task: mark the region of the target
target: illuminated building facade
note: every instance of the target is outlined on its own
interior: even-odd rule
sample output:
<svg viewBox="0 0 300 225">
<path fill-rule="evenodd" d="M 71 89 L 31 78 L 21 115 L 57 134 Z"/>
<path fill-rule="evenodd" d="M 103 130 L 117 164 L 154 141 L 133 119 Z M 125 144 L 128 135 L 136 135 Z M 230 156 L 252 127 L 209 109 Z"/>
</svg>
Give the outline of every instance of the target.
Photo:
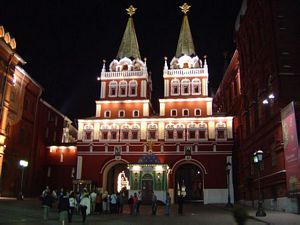
<svg viewBox="0 0 300 225">
<path fill-rule="evenodd" d="M 299 212 L 300 206 L 300 169 L 299 146 L 297 142 L 299 133 L 299 106 L 300 94 L 297 90 L 300 83 L 299 75 L 300 69 L 298 61 L 299 57 L 299 39 L 296 32 L 299 19 L 299 12 L 291 6 L 296 3 L 292 1 L 283 1 L 263 0 L 261 1 L 243 1 L 241 9 L 236 22 L 236 39 L 237 49 L 232 58 L 214 100 L 216 104 L 220 106 L 219 111 L 225 112 L 234 117 L 233 129 L 235 144 L 233 155 L 235 170 L 235 188 L 236 200 L 252 206 L 256 206 L 259 198 L 259 182 L 265 208 L 282 211 Z M 263 150 L 263 160 L 258 169 L 253 162 L 253 153 L 259 150 Z M 293 155 L 289 155 L 292 142 L 296 150 Z M 293 115 L 296 119 L 288 120 L 289 128 L 287 133 L 287 118 Z"/>
<path fill-rule="evenodd" d="M 103 191 L 114 192 L 118 191 L 120 174 L 124 174 L 129 181 L 129 193 L 142 191 L 144 200 L 149 198 L 149 194 L 153 191 L 157 194 L 159 200 L 164 200 L 167 190 L 174 201 L 179 191 L 185 191 L 187 200 L 201 201 L 205 204 L 227 202 L 227 196 L 226 163 L 231 162 L 231 157 L 233 145 L 232 122 L 233 118 L 219 114 L 214 114 L 212 108 L 212 99 L 208 94 L 208 67 L 205 56 L 202 60 L 196 54 L 187 15 L 190 6 L 184 4 L 181 8 L 184 15 L 179 37 L 176 54 L 169 64 L 166 57 L 163 71 L 164 85 L 164 97 L 159 100 L 160 109 L 158 115 L 154 115 L 151 102 L 152 79 L 147 69 L 147 61 L 141 58 L 132 16 L 136 9 L 132 6 L 127 9 L 129 18 L 116 59 L 107 65 L 105 61 L 99 79 L 101 86 L 100 99 L 96 101 L 96 113 L 93 118 L 78 119 L 77 164 L 76 179 L 92 182 Z M 232 178 L 228 182 L 232 190 Z"/>
</svg>

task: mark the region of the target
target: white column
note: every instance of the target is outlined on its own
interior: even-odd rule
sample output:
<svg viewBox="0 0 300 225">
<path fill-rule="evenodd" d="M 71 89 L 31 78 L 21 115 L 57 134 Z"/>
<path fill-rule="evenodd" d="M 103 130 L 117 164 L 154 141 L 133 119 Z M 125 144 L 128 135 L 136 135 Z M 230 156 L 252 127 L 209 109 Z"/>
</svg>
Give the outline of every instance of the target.
<svg viewBox="0 0 300 225">
<path fill-rule="evenodd" d="M 76 179 L 81 179 L 82 173 L 82 163 L 83 161 L 82 156 L 77 156 L 77 168 L 76 175 Z"/>
<path fill-rule="evenodd" d="M 160 116 L 165 116 L 165 103 L 160 103 Z"/>
<path fill-rule="evenodd" d="M 169 96 L 169 80 L 164 80 L 164 96 L 167 97 Z"/>
<path fill-rule="evenodd" d="M 101 91 L 100 98 L 105 98 L 106 84 L 106 82 L 101 82 Z"/>
</svg>

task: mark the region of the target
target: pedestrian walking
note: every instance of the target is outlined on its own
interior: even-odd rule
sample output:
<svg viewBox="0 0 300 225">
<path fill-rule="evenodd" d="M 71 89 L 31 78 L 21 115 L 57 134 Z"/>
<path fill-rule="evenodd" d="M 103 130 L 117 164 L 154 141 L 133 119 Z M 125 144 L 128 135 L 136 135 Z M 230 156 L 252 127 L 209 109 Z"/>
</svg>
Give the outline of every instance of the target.
<svg viewBox="0 0 300 225">
<path fill-rule="evenodd" d="M 41 200 L 42 200 L 43 215 L 43 219 L 46 220 L 48 220 L 49 211 L 52 206 L 54 200 L 50 192 L 50 189 L 48 190 L 44 192 L 43 192 L 42 196 L 43 196 Z"/>
<path fill-rule="evenodd" d="M 170 194 L 167 192 L 166 195 L 166 200 L 165 205 L 166 203 L 165 208 L 165 215 L 169 216 L 170 214 L 171 200 Z"/>
<path fill-rule="evenodd" d="M 157 207 L 157 197 L 153 191 L 152 192 L 152 215 L 156 215 Z"/>
<path fill-rule="evenodd" d="M 117 196 L 114 192 L 110 197 L 110 207 L 111 205 L 110 209 L 112 214 L 116 214 L 117 212 Z"/>
<path fill-rule="evenodd" d="M 137 193 L 134 193 L 133 200 L 133 209 L 134 215 L 138 215 L 138 200 Z"/>
<path fill-rule="evenodd" d="M 129 200 L 128 198 L 128 203 L 130 211 L 130 214 L 133 215 L 133 195 L 130 195 Z"/>
<path fill-rule="evenodd" d="M 97 195 L 94 189 L 90 194 L 91 206 L 91 213 L 92 215 L 95 211 L 96 201 L 96 197 Z"/>
<path fill-rule="evenodd" d="M 102 213 L 102 194 L 98 192 L 96 198 L 96 203 L 95 210 L 97 214 L 98 212 L 98 214 Z"/>
<path fill-rule="evenodd" d="M 66 220 L 67 220 L 68 216 L 68 212 L 70 207 L 68 194 L 66 193 L 68 192 L 64 191 L 61 194 L 61 196 L 59 200 L 58 206 L 59 216 L 59 221 L 64 225 Z"/>
<path fill-rule="evenodd" d="M 75 197 L 75 195 L 73 191 L 71 191 L 69 197 L 69 205 L 68 218 L 69 223 L 73 222 L 72 221 L 72 218 L 75 210 L 77 207 L 77 201 Z"/>
<path fill-rule="evenodd" d="M 86 220 L 86 216 L 90 214 L 90 201 L 88 193 L 85 193 L 82 198 L 80 202 L 80 209 L 82 216 L 82 222 L 85 222 Z"/>
<path fill-rule="evenodd" d="M 137 207 L 137 214 L 141 213 L 140 212 L 140 206 L 142 202 L 142 193 L 143 192 L 139 191 L 137 196 L 138 200 Z"/>
</svg>

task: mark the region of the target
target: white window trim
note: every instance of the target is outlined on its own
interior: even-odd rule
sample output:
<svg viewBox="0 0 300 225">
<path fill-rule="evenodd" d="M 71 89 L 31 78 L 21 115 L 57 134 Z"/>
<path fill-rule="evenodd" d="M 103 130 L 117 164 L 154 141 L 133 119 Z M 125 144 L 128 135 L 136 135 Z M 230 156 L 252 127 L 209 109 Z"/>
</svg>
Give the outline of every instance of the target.
<svg viewBox="0 0 300 225">
<path fill-rule="evenodd" d="M 176 141 L 180 141 L 185 140 L 185 135 L 186 137 L 185 131 L 186 130 L 181 128 L 179 129 L 175 129 L 175 137 L 174 137 Z M 182 138 L 178 138 L 178 131 L 181 131 L 183 135 L 182 134 Z"/>
<path fill-rule="evenodd" d="M 180 89 L 181 91 L 180 86 L 180 81 L 177 79 L 173 79 L 175 80 L 171 80 L 171 96 L 179 96 L 180 94 Z M 175 81 L 177 84 L 176 86 L 178 87 L 178 92 L 176 93 L 174 93 L 174 88 L 172 88 L 176 85 L 174 85 Z"/>
<path fill-rule="evenodd" d="M 137 90 L 138 92 L 137 88 L 138 90 L 137 86 L 138 87 L 137 81 L 133 80 L 135 81 L 130 81 L 129 83 L 129 87 L 128 96 L 133 97 L 137 96 Z M 131 87 L 135 87 L 135 94 L 131 94 Z"/>
<path fill-rule="evenodd" d="M 126 113 L 125 110 L 119 110 L 118 113 L 118 117 L 122 118 L 126 117 Z M 123 111 L 123 116 L 121 116 L 121 114 Z"/>
<path fill-rule="evenodd" d="M 109 110 L 105 110 L 104 113 L 104 118 L 110 118 L 111 116 L 111 111 Z M 109 116 L 106 116 L 107 111 L 109 114 Z"/>
<path fill-rule="evenodd" d="M 192 95 L 201 95 L 201 80 L 199 79 L 193 79 L 192 82 Z M 194 88 L 197 84 L 199 91 L 200 92 L 194 92 Z"/>
<path fill-rule="evenodd" d="M 187 140 L 194 140 L 198 139 L 198 129 L 196 128 L 188 128 L 187 131 L 187 135 L 186 133 L 187 137 Z M 190 131 L 194 131 L 195 133 L 195 138 L 190 138 Z"/>
<path fill-rule="evenodd" d="M 178 109 L 170 109 L 170 116 L 173 117 L 177 116 L 178 115 L 177 110 Z M 177 112 L 175 114 L 177 115 L 172 115 L 172 111 L 173 111 Z"/>
<path fill-rule="evenodd" d="M 182 110 L 182 116 L 189 116 L 189 109 L 185 108 L 183 109 Z M 187 111 L 187 115 L 184 115 L 184 112 Z"/>
<path fill-rule="evenodd" d="M 185 79 L 181 81 L 181 95 L 190 95 L 191 91 L 190 88 L 191 84 L 190 86 L 190 81 L 187 79 Z M 188 93 L 184 93 L 184 86 L 187 86 L 188 88 Z"/>
<path fill-rule="evenodd" d="M 129 135 L 129 139 L 134 142 L 140 141 L 140 129 L 131 129 Z M 133 138 L 132 132 L 133 132 L 136 131 L 137 133 L 137 139 L 133 139 L 132 136 Z"/>
<path fill-rule="evenodd" d="M 136 117 L 134 118 L 139 117 L 139 110 L 133 110 L 132 113 L 132 117 Z M 138 115 L 136 116 L 134 115 L 136 111 L 137 113 L 138 111 Z"/>
<path fill-rule="evenodd" d="M 121 81 L 119 84 L 119 89 L 118 93 L 120 97 L 126 97 L 127 95 L 127 82 L 125 81 Z M 125 89 L 125 93 L 123 96 L 121 93 L 121 88 L 124 87 Z"/>
<path fill-rule="evenodd" d="M 227 140 L 227 135 L 226 128 L 224 127 L 217 127 L 215 130 L 215 139 L 218 140 L 223 141 Z M 224 138 L 218 138 L 218 132 L 219 130 L 223 130 L 224 132 Z"/>
<path fill-rule="evenodd" d="M 196 108 L 195 110 L 194 108 L 194 116 L 201 116 L 202 112 L 200 108 Z M 200 115 L 196 115 L 196 111 L 199 110 L 200 111 Z"/>
<path fill-rule="evenodd" d="M 108 141 L 113 142 L 118 142 L 120 137 L 120 133 L 118 129 L 111 129 L 109 132 L 108 137 Z M 112 132 L 116 132 L 116 139 L 112 139 Z"/>
<path fill-rule="evenodd" d="M 130 137 L 130 129 L 121 129 L 120 132 L 120 141 L 124 142 L 128 142 L 132 141 Z M 123 136 L 123 132 L 128 132 L 128 139 L 124 139 Z"/>
<path fill-rule="evenodd" d="M 116 81 L 111 81 L 109 84 L 109 97 L 117 97 L 118 89 L 118 85 Z M 113 86 L 115 89 L 115 95 L 112 95 L 111 92 Z"/>
<path fill-rule="evenodd" d="M 91 129 L 85 129 L 84 132 L 83 138 L 83 142 L 89 142 L 93 141 L 93 130 Z M 90 132 L 91 133 L 90 137 L 92 138 L 88 139 L 86 137 L 86 132 Z"/>
</svg>

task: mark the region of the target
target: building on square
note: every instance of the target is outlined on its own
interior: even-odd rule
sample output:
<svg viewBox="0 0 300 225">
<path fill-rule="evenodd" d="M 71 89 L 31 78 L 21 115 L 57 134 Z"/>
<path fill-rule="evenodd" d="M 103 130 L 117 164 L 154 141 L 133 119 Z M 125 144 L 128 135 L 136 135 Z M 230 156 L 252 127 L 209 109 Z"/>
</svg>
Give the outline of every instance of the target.
<svg viewBox="0 0 300 225">
<path fill-rule="evenodd" d="M 300 44 L 298 28 L 299 14 L 296 7 L 291 7 L 296 1 L 282 1 L 264 0 L 262 1 L 243 1 L 236 23 L 235 35 L 237 48 L 225 73 L 214 100 L 221 112 L 225 112 L 234 117 L 233 129 L 235 144 L 233 153 L 235 172 L 235 199 L 250 206 L 257 206 L 260 188 L 264 207 L 270 209 L 291 212 L 300 212 L 300 153 L 298 140 L 299 136 L 299 108 L 300 92 L 297 91 L 300 84 L 299 49 Z M 253 153 L 259 150 L 263 150 L 263 160 L 258 168 L 253 162 Z"/>
<path fill-rule="evenodd" d="M 184 14 L 177 46 L 176 53 L 169 63 L 166 57 L 162 75 L 154 74 L 163 77 L 164 82 L 160 88 L 164 88 L 164 97 L 159 100 L 159 115 L 154 114 L 151 98 L 153 75 L 148 74 L 147 61 L 141 57 L 133 20 L 133 15 L 136 9 L 131 5 L 127 10 L 129 17 L 121 43 L 116 58 L 109 62 L 104 61 L 102 71 L 99 80 L 101 84 L 100 99 L 96 100 L 96 111 L 95 116 L 78 120 L 77 163 L 75 185 L 87 183 L 110 193 L 125 189 L 131 194 L 135 192 L 142 191 L 144 201 L 150 198 L 151 192 L 155 192 L 159 200 L 164 201 L 166 192 L 170 192 L 173 202 L 180 193 L 184 192 L 187 200 L 209 203 L 227 203 L 228 189 L 226 170 L 226 164 L 231 163 L 233 143 L 232 122 L 234 117 L 213 113 L 212 100 L 208 92 L 208 68 L 206 57 L 200 58 L 196 54 L 187 14 L 189 6 L 185 3 L 181 8 Z M 231 175 L 229 177 L 229 190 L 233 192 Z"/>
</svg>

